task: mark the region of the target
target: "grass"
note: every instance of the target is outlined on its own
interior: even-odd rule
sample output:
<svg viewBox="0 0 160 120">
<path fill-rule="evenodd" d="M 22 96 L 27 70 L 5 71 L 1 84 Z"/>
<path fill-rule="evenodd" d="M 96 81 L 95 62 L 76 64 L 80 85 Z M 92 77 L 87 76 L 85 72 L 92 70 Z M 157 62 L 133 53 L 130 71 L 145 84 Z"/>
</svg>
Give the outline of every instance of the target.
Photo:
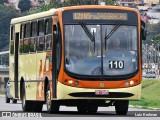
<svg viewBox="0 0 160 120">
<path fill-rule="evenodd" d="M 139 101 L 130 101 L 130 105 L 137 106 L 142 106 L 142 108 L 155 108 L 160 109 L 160 80 L 154 79 L 144 79 L 142 83 L 142 91 L 141 100 Z"/>
<path fill-rule="evenodd" d="M 0 96 L 4 96 L 4 94 L 0 93 Z"/>
</svg>

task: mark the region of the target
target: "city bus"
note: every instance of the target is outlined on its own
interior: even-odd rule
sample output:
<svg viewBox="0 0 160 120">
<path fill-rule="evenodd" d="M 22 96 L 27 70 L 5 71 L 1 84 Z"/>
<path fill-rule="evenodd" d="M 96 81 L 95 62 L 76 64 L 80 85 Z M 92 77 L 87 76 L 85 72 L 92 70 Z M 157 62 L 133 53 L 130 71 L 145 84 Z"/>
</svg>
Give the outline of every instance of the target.
<svg viewBox="0 0 160 120">
<path fill-rule="evenodd" d="M 60 110 L 60 106 L 76 106 L 79 113 L 97 112 L 98 107 L 102 107 L 115 106 L 116 114 L 122 115 L 126 115 L 128 111 L 129 100 L 140 100 L 141 93 L 142 73 L 142 53 L 141 46 L 142 42 L 145 38 L 146 33 L 145 24 L 140 18 L 140 13 L 136 8 L 132 8 L 116 6 L 104 6 L 92 5 L 90 6 L 74 6 L 52 9 L 48 11 L 12 19 L 10 26 L 10 38 L 9 71 L 10 95 L 6 95 L 6 101 L 10 99 L 15 103 L 20 99 L 22 102 L 22 107 L 23 111 L 42 111 L 43 104 L 46 104 L 48 113 L 58 112 Z M 114 49 L 114 44 L 115 40 L 119 40 L 116 43 L 117 48 Z"/>
</svg>

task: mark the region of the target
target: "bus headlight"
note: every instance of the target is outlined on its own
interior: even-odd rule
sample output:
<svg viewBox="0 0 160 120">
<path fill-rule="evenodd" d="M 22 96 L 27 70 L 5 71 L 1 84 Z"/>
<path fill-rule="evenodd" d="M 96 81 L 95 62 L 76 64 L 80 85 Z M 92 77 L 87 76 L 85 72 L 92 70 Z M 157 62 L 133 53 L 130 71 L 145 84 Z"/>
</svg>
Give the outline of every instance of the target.
<svg viewBox="0 0 160 120">
<path fill-rule="evenodd" d="M 130 81 L 130 85 L 134 85 L 134 81 Z"/>
<path fill-rule="evenodd" d="M 73 84 L 73 81 L 72 80 L 68 80 L 68 84 Z"/>
</svg>

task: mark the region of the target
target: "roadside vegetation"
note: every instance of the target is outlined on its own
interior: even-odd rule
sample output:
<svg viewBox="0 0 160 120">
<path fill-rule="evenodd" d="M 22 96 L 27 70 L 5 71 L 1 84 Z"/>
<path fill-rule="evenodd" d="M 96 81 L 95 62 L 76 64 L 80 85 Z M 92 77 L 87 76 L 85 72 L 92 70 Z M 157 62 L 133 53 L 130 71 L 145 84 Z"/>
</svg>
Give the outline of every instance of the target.
<svg viewBox="0 0 160 120">
<path fill-rule="evenodd" d="M 144 79 L 142 85 L 142 91 L 141 100 L 139 101 L 132 101 L 131 100 L 130 105 L 132 105 L 136 107 L 148 108 L 155 109 L 160 109 L 160 80 L 156 79 Z"/>
</svg>

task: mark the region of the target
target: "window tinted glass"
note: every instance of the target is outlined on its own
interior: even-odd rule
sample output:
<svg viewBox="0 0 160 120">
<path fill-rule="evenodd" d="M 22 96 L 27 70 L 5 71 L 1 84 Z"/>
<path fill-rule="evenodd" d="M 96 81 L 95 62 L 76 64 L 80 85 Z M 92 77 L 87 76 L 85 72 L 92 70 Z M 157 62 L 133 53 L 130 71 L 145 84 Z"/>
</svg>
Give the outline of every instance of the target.
<svg viewBox="0 0 160 120">
<path fill-rule="evenodd" d="M 26 23 L 24 26 L 24 38 L 29 38 L 30 36 L 30 23 Z"/>
<path fill-rule="evenodd" d="M 33 37 L 37 35 L 37 22 L 35 21 L 31 23 L 31 36 Z"/>
<path fill-rule="evenodd" d="M 36 50 L 36 38 L 31 38 L 30 41 L 30 52 L 35 52 Z"/>
<path fill-rule="evenodd" d="M 37 45 L 37 51 L 43 51 L 44 49 L 44 37 L 39 37 Z"/>
<path fill-rule="evenodd" d="M 44 20 L 40 20 L 39 22 L 38 20 L 38 34 L 39 36 L 43 36 L 44 34 Z"/>
<path fill-rule="evenodd" d="M 45 34 L 51 34 L 52 32 L 52 19 L 50 18 L 51 19 L 46 19 L 45 24 Z"/>
</svg>

